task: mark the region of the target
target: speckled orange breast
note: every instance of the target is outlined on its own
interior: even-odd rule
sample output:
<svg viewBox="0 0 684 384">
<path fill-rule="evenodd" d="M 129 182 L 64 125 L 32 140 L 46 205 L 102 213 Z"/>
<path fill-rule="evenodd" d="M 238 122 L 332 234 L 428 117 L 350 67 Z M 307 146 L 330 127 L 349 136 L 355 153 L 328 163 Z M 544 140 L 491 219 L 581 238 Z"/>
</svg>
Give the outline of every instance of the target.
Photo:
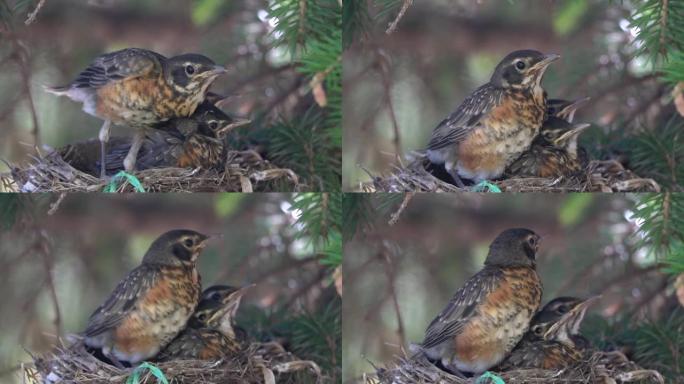
<svg viewBox="0 0 684 384">
<path fill-rule="evenodd" d="M 505 168 L 529 148 L 534 138 L 538 133 L 545 114 L 545 109 L 543 105 L 538 103 L 532 98 L 520 98 L 516 96 L 507 95 L 501 105 L 494 108 L 480 122 L 479 126 L 474 129 L 458 146 L 458 162 L 457 167 L 460 175 L 467 178 L 482 179 L 498 177 L 504 172 Z"/>
<path fill-rule="evenodd" d="M 117 124 L 146 125 L 162 122 L 174 117 L 186 117 L 192 114 L 201 100 L 184 95 L 179 95 L 166 83 L 162 76 L 155 78 L 138 77 L 110 83 L 103 86 L 97 90 L 96 113 L 99 117 L 109 120 Z"/>
<path fill-rule="evenodd" d="M 501 361 L 513 348 L 528 329 L 530 320 L 540 304 L 542 293 L 541 283 L 537 274 L 533 269 L 523 267 L 505 268 L 501 284 L 496 291 L 492 292 L 478 308 L 475 316 L 464 326 L 463 330 L 454 340 L 454 354 L 453 359 L 457 366 L 468 367 L 473 367 L 472 371 L 480 371 L 476 367 L 485 370 Z"/>
<path fill-rule="evenodd" d="M 114 331 L 112 339 L 115 352 L 120 358 L 144 356 L 149 357 L 154 355 L 184 328 L 188 319 L 196 307 L 201 289 L 199 279 L 195 269 L 189 270 L 185 268 L 172 268 L 165 271 L 163 277 L 158 280 L 156 285 L 147 291 L 146 295 L 140 298 L 135 307 Z"/>
</svg>

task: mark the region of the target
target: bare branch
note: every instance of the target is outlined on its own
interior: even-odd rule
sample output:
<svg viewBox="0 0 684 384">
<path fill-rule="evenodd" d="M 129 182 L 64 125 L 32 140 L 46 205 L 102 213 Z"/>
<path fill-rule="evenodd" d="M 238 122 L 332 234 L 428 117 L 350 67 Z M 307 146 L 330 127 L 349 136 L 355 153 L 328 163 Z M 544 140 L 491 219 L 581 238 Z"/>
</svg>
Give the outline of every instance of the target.
<svg viewBox="0 0 684 384">
<path fill-rule="evenodd" d="M 398 221 L 401 214 L 407 206 L 409 202 L 413 197 L 415 194 L 415 192 L 407 192 L 405 195 L 403 200 L 400 206 L 396 212 L 392 214 L 390 219 L 388 223 L 390 226 L 394 225 Z"/>
<path fill-rule="evenodd" d="M 40 0 L 33 12 L 29 13 L 27 20 L 25 21 L 25 25 L 29 25 L 34 22 L 37 16 L 38 12 L 42 9 L 45 4 L 46 0 Z"/>
<path fill-rule="evenodd" d="M 394 21 L 391 22 L 387 30 L 386 29 L 386 34 L 390 34 L 394 32 L 396 29 L 399 22 L 403 17 L 406 12 L 413 2 L 413 0 L 404 0 L 403 4 L 401 8 Z"/>
</svg>

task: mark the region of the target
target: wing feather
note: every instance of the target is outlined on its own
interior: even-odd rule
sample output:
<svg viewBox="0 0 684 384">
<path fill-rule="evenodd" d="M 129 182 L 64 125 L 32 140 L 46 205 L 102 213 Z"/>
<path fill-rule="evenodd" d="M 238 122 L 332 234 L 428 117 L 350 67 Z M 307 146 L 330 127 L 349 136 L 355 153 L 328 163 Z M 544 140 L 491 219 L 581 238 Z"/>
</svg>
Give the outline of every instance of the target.
<svg viewBox="0 0 684 384">
<path fill-rule="evenodd" d="M 138 297 L 143 297 L 148 290 L 155 284 L 160 275 L 156 269 L 141 265 L 129 273 L 127 277 L 120 282 L 105 303 L 98 307 L 90 317 L 86 329 L 84 333 L 86 337 L 94 337 L 110 330 L 119 325 L 135 306 L 137 302 Z"/>
<path fill-rule="evenodd" d="M 438 345 L 458 335 L 471 316 L 473 316 L 478 305 L 484 301 L 486 297 L 498 287 L 500 279 L 501 272 L 496 270 L 485 267 L 485 268 L 469 279 L 463 287 L 457 291 L 443 311 L 430 323 L 426 330 L 425 337 L 421 344 L 423 348 L 430 348 Z"/>
<path fill-rule="evenodd" d="M 161 71 L 163 61 L 165 57 L 154 52 L 148 50 L 136 48 L 131 48 L 105 54 L 98 57 L 83 71 L 79 74 L 71 85 L 76 88 L 91 88 L 96 89 L 114 81 L 118 81 L 127 78 L 134 78 L 146 75 L 153 71 Z"/>
<path fill-rule="evenodd" d="M 457 109 L 445 119 L 439 123 L 433 131 L 431 138 L 428 145 L 428 150 L 435 150 L 443 148 L 459 142 L 473 129 L 478 125 L 483 116 L 487 114 L 491 109 L 499 105 L 503 98 L 503 90 L 488 83 L 477 89 L 461 103 Z"/>
</svg>

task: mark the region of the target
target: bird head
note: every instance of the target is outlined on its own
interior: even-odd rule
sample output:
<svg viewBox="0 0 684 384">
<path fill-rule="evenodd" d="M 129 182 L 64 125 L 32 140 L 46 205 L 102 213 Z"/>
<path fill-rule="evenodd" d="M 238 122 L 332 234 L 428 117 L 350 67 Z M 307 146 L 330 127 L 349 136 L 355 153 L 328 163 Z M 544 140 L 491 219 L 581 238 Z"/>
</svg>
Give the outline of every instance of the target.
<svg viewBox="0 0 684 384">
<path fill-rule="evenodd" d="M 188 327 L 196 329 L 205 328 L 216 329 L 229 338 L 236 338 L 236 331 L 234 325 L 235 316 L 241 302 L 241 298 L 252 285 L 238 288 L 224 285 L 217 285 L 206 289 L 202 294 L 200 301 L 192 316 L 188 322 Z"/>
<path fill-rule="evenodd" d="M 199 123 L 199 132 L 203 135 L 219 139 L 221 139 L 231 130 L 237 127 L 249 124 L 251 120 L 234 118 L 228 115 L 220 109 L 210 102 L 205 100 L 195 111 L 192 117 Z"/>
<path fill-rule="evenodd" d="M 531 89 L 540 86 L 543 75 L 549 64 L 561 57 L 556 54 L 543 54 L 535 50 L 519 50 L 508 54 L 497 66 L 490 80 L 493 85 L 503 88 L 520 89 Z"/>
<path fill-rule="evenodd" d="M 550 340 L 559 342 L 569 345 L 574 345 L 573 339 L 579 335 L 579 330 L 588 308 L 592 304 L 600 298 L 600 296 L 594 296 L 587 299 L 581 299 L 573 297 L 560 297 L 553 300 L 546 304 L 533 318 L 531 323 L 530 330 L 536 337 L 546 340 Z"/>
<path fill-rule="evenodd" d="M 199 255 L 205 247 L 208 236 L 192 230 L 182 229 L 178 229 L 164 233 L 152 243 L 142 260 L 143 264 L 157 264 L 177 266 L 191 266 L 195 264 Z"/>
<path fill-rule="evenodd" d="M 500 266 L 530 266 L 534 267 L 536 264 L 536 254 L 539 248 L 540 236 L 533 231 L 525 228 L 514 228 L 512 229 L 507 229 L 497 236 L 495 240 L 491 243 L 487 257 L 485 261 L 485 265 Z"/>
<path fill-rule="evenodd" d="M 577 157 L 578 139 L 580 134 L 590 127 L 590 124 L 572 124 L 558 117 L 549 117 L 544 123 L 540 131 L 540 133 L 545 140 L 557 147 L 566 150 L 570 156 L 575 158 Z"/>
<path fill-rule="evenodd" d="M 211 84 L 216 77 L 226 72 L 225 67 L 215 64 L 212 60 L 205 56 L 197 54 L 184 54 L 169 58 L 165 67 L 164 72 L 167 82 L 171 84 L 176 92 L 181 94 L 200 95 L 204 95 Z"/>
</svg>

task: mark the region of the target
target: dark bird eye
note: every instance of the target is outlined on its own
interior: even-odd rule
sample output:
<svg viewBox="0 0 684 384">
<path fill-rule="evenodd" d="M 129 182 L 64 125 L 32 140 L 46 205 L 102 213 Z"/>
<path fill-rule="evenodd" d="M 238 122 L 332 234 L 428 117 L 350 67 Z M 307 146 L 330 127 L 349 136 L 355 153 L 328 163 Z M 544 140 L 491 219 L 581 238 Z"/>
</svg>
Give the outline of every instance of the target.
<svg viewBox="0 0 684 384">
<path fill-rule="evenodd" d="M 218 122 L 214 121 L 210 121 L 208 124 L 209 128 L 212 130 L 214 130 L 218 128 Z"/>
<path fill-rule="evenodd" d="M 518 61 L 515 65 L 518 70 L 522 70 L 525 69 L 526 64 L 522 61 Z"/>
<path fill-rule="evenodd" d="M 206 314 L 202 313 L 197 316 L 197 317 L 200 321 L 204 321 L 206 318 Z"/>
<path fill-rule="evenodd" d="M 210 299 L 215 300 L 219 300 L 220 298 L 220 294 L 217 292 L 215 292 L 210 295 Z"/>
<path fill-rule="evenodd" d="M 528 240 L 529 245 L 531 246 L 535 246 L 536 242 L 536 239 L 534 237 L 530 237 Z"/>
<path fill-rule="evenodd" d="M 541 335 L 543 332 L 543 328 L 539 325 L 535 325 L 532 330 L 534 334 L 539 335 Z"/>
<path fill-rule="evenodd" d="M 193 239 L 187 239 L 185 240 L 184 241 L 184 245 L 189 248 L 190 246 L 191 248 L 194 244 L 194 243 Z"/>
<path fill-rule="evenodd" d="M 558 312 L 561 314 L 564 314 L 568 312 L 568 310 L 567 306 L 563 305 L 562 305 L 558 308 Z"/>
<path fill-rule="evenodd" d="M 189 76 L 194 74 L 195 73 L 195 69 L 194 66 L 190 65 L 186 65 L 185 70 L 186 74 L 189 75 Z"/>
</svg>

